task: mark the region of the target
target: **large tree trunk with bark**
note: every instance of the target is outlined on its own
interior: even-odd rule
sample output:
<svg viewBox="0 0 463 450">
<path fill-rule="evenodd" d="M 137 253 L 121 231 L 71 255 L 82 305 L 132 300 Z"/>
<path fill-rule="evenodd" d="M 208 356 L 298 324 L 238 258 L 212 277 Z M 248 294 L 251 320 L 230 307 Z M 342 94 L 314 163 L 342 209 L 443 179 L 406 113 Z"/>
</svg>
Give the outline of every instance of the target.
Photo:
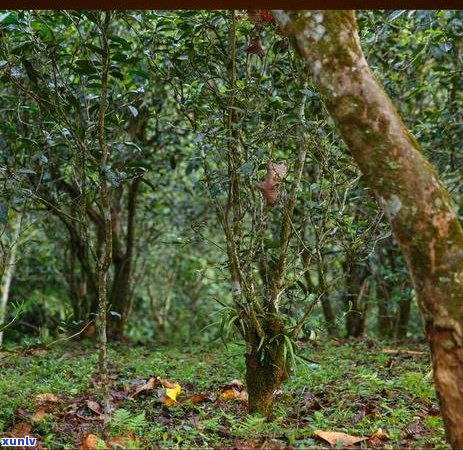
<svg viewBox="0 0 463 450">
<path fill-rule="evenodd" d="M 453 448 L 463 448 L 463 288 L 463 234 L 461 226 L 450 204 L 447 192 L 441 185 L 434 169 L 421 154 L 418 144 L 408 131 L 388 96 L 373 75 L 364 57 L 359 41 L 354 11 L 288 11 L 276 10 L 274 15 L 279 25 L 288 35 L 297 51 L 309 64 L 327 107 L 376 197 L 386 214 L 408 265 L 424 320 L 432 354 L 435 384 L 449 441 Z"/>
</svg>

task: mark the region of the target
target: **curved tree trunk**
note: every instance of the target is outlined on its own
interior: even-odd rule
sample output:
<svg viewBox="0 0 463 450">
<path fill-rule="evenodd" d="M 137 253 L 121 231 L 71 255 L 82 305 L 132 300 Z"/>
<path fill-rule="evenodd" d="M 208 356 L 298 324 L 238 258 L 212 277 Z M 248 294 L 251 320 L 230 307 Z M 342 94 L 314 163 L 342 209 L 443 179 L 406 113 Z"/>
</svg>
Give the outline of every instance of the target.
<svg viewBox="0 0 463 450">
<path fill-rule="evenodd" d="M 453 448 L 463 448 L 463 351 L 463 234 L 461 226 L 450 204 L 447 192 L 441 185 L 434 169 L 421 154 L 418 144 L 406 128 L 388 96 L 372 74 L 361 50 L 354 11 L 288 11 L 276 10 L 274 15 L 279 25 L 288 35 L 299 54 L 308 61 L 328 109 L 363 173 L 367 182 L 384 210 L 407 262 L 424 320 L 432 354 L 435 384 L 449 441 Z"/>
</svg>

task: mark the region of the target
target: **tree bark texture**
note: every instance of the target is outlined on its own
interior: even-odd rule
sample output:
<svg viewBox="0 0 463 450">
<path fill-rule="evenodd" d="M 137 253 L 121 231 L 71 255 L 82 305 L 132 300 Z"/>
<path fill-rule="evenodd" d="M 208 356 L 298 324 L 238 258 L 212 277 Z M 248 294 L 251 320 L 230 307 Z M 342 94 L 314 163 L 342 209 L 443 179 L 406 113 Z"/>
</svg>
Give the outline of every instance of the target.
<svg viewBox="0 0 463 450">
<path fill-rule="evenodd" d="M 349 148 L 392 226 L 394 234 L 408 265 L 424 320 L 432 354 L 435 383 L 448 438 L 452 448 L 463 448 L 463 267 L 463 234 L 461 226 L 451 206 L 447 193 L 440 183 L 435 170 L 422 155 L 418 144 L 407 129 L 389 98 L 373 75 L 364 57 L 359 41 L 354 11 L 289 11 L 275 10 L 274 15 L 281 28 L 286 32 L 297 51 L 308 63 L 327 107 Z"/>
<path fill-rule="evenodd" d="M 259 337 L 257 333 L 252 332 L 247 336 L 246 369 L 246 383 L 249 395 L 248 410 L 250 414 L 258 413 L 266 417 L 271 416 L 274 400 L 274 394 L 288 377 L 288 362 L 287 355 L 285 351 L 285 342 L 282 334 L 284 326 L 283 321 L 276 317 L 267 324 L 267 336 L 273 336 L 273 340 L 267 344 L 261 345 Z"/>
<path fill-rule="evenodd" d="M 17 249 L 21 232 L 23 212 L 17 212 L 16 221 L 14 227 L 13 239 L 8 260 L 6 267 L 6 270 L 2 278 L 1 289 L 0 312 L 0 325 L 5 320 L 7 305 L 9 300 L 10 290 L 14 275 L 15 270 Z M 3 332 L 0 330 L 0 347 L 3 342 Z"/>
<path fill-rule="evenodd" d="M 127 211 L 127 229 L 123 249 L 120 221 L 120 210 L 113 212 L 112 225 L 113 223 L 113 250 L 112 261 L 114 269 L 114 275 L 110 297 L 111 310 L 118 313 L 120 317 L 110 316 L 108 323 L 108 332 L 110 337 L 119 340 L 123 340 L 124 336 L 124 331 L 130 312 L 132 304 L 133 265 L 135 238 L 135 225 L 136 203 L 139 190 L 140 179 L 136 179 L 131 182 L 128 192 Z"/>
<path fill-rule="evenodd" d="M 367 305 L 366 298 L 369 292 L 369 280 L 368 282 L 369 271 L 367 265 L 359 261 L 353 261 L 346 264 L 346 270 L 347 274 L 346 285 L 345 308 L 347 313 L 346 320 L 346 328 L 347 336 L 356 337 L 362 337 L 365 331 L 366 318 L 367 312 Z"/>
</svg>

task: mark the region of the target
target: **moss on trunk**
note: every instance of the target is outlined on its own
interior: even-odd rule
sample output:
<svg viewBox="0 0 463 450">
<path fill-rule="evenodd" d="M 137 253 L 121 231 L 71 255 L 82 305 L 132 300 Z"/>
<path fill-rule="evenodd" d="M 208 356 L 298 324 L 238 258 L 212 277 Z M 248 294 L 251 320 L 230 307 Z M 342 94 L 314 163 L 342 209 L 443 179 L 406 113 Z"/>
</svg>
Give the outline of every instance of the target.
<svg viewBox="0 0 463 450">
<path fill-rule="evenodd" d="M 289 369 L 283 336 L 280 335 L 270 342 L 264 347 L 259 349 L 258 339 L 254 339 L 246 354 L 246 380 L 249 397 L 248 409 L 249 413 L 258 413 L 266 417 L 270 416 L 272 411 L 274 399 L 274 394 L 280 387 L 283 382 L 287 379 Z"/>
<path fill-rule="evenodd" d="M 343 138 L 346 142 L 392 226 L 397 241 L 405 257 L 414 285 L 421 311 L 424 317 L 432 354 L 436 387 L 449 441 L 453 448 L 463 448 L 463 383 L 461 377 L 463 366 L 463 231 L 434 169 L 424 158 L 416 141 L 406 128 L 388 96 L 372 74 L 361 49 L 353 11 L 275 11 L 274 15 L 282 29 L 286 31 L 300 55 L 307 60 L 330 113 L 336 122 Z"/>
</svg>

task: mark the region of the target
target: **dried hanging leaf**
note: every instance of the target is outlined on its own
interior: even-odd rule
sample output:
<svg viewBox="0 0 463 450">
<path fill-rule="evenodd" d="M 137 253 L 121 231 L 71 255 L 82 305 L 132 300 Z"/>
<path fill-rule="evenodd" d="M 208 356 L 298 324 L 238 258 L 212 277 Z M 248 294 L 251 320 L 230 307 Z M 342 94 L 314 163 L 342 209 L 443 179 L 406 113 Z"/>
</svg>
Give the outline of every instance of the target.
<svg viewBox="0 0 463 450">
<path fill-rule="evenodd" d="M 250 22 L 256 25 L 258 25 L 261 23 L 262 19 L 261 14 L 261 10 L 255 9 L 248 9 L 247 11 L 247 15 Z"/>
<path fill-rule="evenodd" d="M 285 177 L 287 172 L 287 166 L 284 164 L 277 164 L 269 160 L 267 170 L 267 174 L 266 179 L 262 182 L 256 184 L 256 186 L 262 193 L 267 202 L 268 205 L 273 206 L 275 205 L 278 199 L 278 190 L 279 186 Z"/>
<path fill-rule="evenodd" d="M 258 55 L 262 60 L 265 56 L 265 52 L 263 48 L 262 49 L 261 41 L 259 36 L 254 36 L 250 43 L 250 44 L 247 49 L 247 52 L 250 53 Z"/>
<path fill-rule="evenodd" d="M 354 445 L 357 443 L 367 440 L 369 438 L 349 435 L 345 433 L 328 431 L 315 430 L 314 435 L 327 442 L 332 446 L 340 445 L 349 446 Z"/>
<path fill-rule="evenodd" d="M 88 338 L 92 337 L 95 333 L 96 329 L 95 325 L 93 323 L 89 323 L 85 328 L 82 334 L 84 338 L 85 337 Z"/>
<path fill-rule="evenodd" d="M 272 14 L 271 14 L 269 10 L 261 10 L 261 16 L 263 20 L 269 23 L 273 23 L 274 22 L 274 18 Z"/>
<path fill-rule="evenodd" d="M 269 24 L 273 23 L 274 21 L 273 15 L 268 10 L 258 9 L 248 9 L 247 14 L 249 21 L 255 25 L 256 29 L 260 30 L 264 28 Z"/>
</svg>

